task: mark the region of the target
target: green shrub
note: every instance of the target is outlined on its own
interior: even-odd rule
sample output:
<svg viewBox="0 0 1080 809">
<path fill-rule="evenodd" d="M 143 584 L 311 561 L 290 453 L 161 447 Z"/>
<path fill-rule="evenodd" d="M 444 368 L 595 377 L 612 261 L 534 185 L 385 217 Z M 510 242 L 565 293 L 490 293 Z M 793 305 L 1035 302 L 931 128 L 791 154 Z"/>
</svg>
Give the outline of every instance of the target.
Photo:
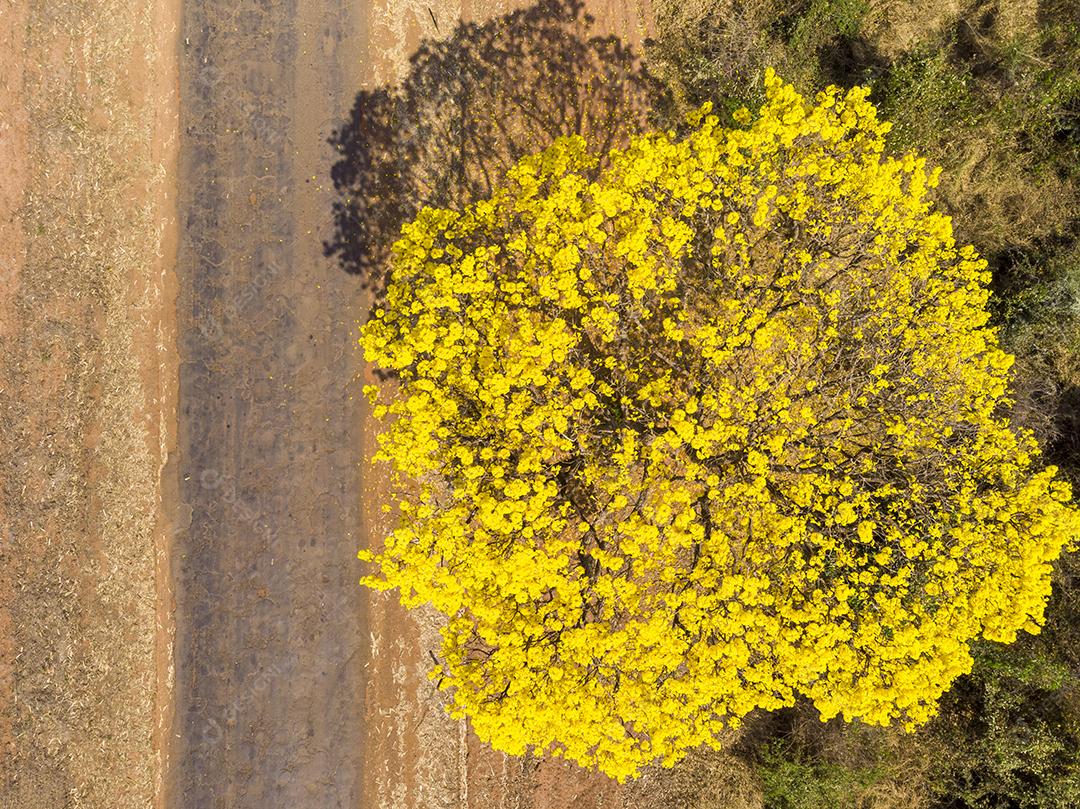
<svg viewBox="0 0 1080 809">
<path fill-rule="evenodd" d="M 1003 329 L 1002 333 L 1011 350 L 1022 355 L 1037 352 L 1047 355 L 1052 372 L 1066 384 L 1080 385 L 1080 268 L 1080 241 L 1071 241 L 1060 247 L 1032 253 L 1021 253 L 999 272 L 995 280 L 994 313 Z"/>
<path fill-rule="evenodd" d="M 1074 553 L 1063 556 L 1056 565 L 1054 593 L 1047 610 L 1047 624 L 1041 636 L 1027 636 L 1009 646 L 984 642 L 972 645 L 975 662 L 972 673 L 960 679 L 942 702 L 941 715 L 925 730 L 948 754 L 940 757 L 932 779 L 939 806 L 956 809 L 1071 809 L 1080 805 L 1080 648 L 1077 644 L 1080 614 L 1080 558 Z"/>
<path fill-rule="evenodd" d="M 965 70 L 949 63 L 945 51 L 930 50 L 907 56 L 892 66 L 875 84 L 874 95 L 878 100 L 882 117 L 894 123 L 889 139 L 890 146 L 899 151 L 939 143 L 943 133 L 952 132 L 958 127 L 969 127 L 978 123 L 980 108 L 979 100 L 969 87 L 970 77 Z"/>
<path fill-rule="evenodd" d="M 767 809 L 820 809 L 825 806 L 840 809 L 858 809 L 866 803 L 865 792 L 882 777 L 882 770 L 876 767 L 850 769 L 837 764 L 801 759 L 779 742 L 770 745 L 763 753 L 758 773 L 763 785 L 764 804 Z"/>
<path fill-rule="evenodd" d="M 836 77 L 821 75 L 823 55 L 828 60 L 827 51 L 835 46 L 839 40 L 848 40 L 857 36 L 862 21 L 869 7 L 867 0 L 812 0 L 795 7 L 797 11 L 792 15 L 790 33 L 784 39 L 784 56 L 781 67 L 786 69 L 786 73 L 810 85 L 820 85 Z"/>
<path fill-rule="evenodd" d="M 1080 478 L 1080 448 L 1075 442 L 1076 423 L 1070 399 L 1080 387 L 1080 242 L 1074 240 L 1030 250 L 1013 251 L 997 261 L 991 305 L 994 318 L 1001 327 L 1002 343 L 1017 358 L 1013 379 L 1014 418 L 1034 430 L 1051 461 L 1060 466 L 1075 484 Z"/>
<path fill-rule="evenodd" d="M 1039 652 L 1029 656 L 1023 648 L 983 649 L 972 674 L 953 691 L 943 708 L 937 731 L 951 753 L 942 763 L 936 782 L 941 805 L 982 809 L 1072 809 L 1080 804 L 1080 743 L 1061 706 L 1077 683 L 1069 668 Z"/>
</svg>

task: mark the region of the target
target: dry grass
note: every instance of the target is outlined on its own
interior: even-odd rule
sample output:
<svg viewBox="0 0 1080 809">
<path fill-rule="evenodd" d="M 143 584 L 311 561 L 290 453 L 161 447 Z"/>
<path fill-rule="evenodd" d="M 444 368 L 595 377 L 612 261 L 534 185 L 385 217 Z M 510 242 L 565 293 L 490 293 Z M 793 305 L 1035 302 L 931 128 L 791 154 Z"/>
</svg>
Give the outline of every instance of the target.
<svg viewBox="0 0 1080 809">
<path fill-rule="evenodd" d="M 670 87 L 681 112 L 702 103 L 702 85 L 706 86 L 710 100 L 718 100 L 722 95 L 760 84 L 759 74 L 765 65 L 777 63 L 783 51 L 767 34 L 768 27 L 776 19 L 779 4 L 773 0 L 757 0 L 753 3 L 733 0 L 657 0 L 654 4 L 657 29 L 656 43 L 647 50 L 650 70 Z"/>
<path fill-rule="evenodd" d="M 1010 160 L 1011 154 L 998 150 L 992 140 L 993 131 L 963 133 L 950 144 L 946 157 L 948 174 L 943 174 L 942 191 L 948 198 L 950 212 L 964 241 L 976 244 L 987 254 L 1008 248 L 1029 247 L 1039 239 L 1061 235 L 1075 215 L 1078 196 L 1077 177 L 1063 178 L 1049 174 L 1036 175 L 1024 160 Z M 949 159 L 954 156 L 960 158 L 954 163 Z"/>
<path fill-rule="evenodd" d="M 30 3 L 26 34 L 28 65 L 22 95 L 30 120 L 30 177 L 21 218 L 28 248 L 15 301 L 16 327 L 0 344 L 0 462 L 6 512 L 14 542 L 0 551 L 0 562 L 11 574 L 15 592 L 5 594 L 18 653 L 14 665 L 13 754 L 0 772 L 0 805 L 7 807 L 148 807 L 155 795 L 155 542 L 161 448 L 155 387 L 147 382 L 148 363 L 158 346 L 162 291 L 154 285 L 161 231 L 153 194 L 164 178 L 152 148 L 155 103 L 146 90 L 156 62 L 153 0 L 55 0 Z"/>
<path fill-rule="evenodd" d="M 880 53 L 885 58 L 891 60 L 940 38 L 960 17 L 966 3 L 962 0 L 871 0 L 860 31 Z"/>
<path fill-rule="evenodd" d="M 764 807 L 759 781 L 752 770 L 744 761 L 728 752 L 696 751 L 670 770 L 653 769 L 628 786 L 623 796 L 623 806 L 635 809 L 760 809 Z"/>
</svg>

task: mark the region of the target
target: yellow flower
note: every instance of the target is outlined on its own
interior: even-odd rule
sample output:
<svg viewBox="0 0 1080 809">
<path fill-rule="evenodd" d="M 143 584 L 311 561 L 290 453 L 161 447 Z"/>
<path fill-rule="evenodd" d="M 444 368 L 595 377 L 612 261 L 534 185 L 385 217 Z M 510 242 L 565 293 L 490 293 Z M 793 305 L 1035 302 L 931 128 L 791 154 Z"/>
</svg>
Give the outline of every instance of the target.
<svg viewBox="0 0 1080 809">
<path fill-rule="evenodd" d="M 769 69 L 761 111 L 737 110 L 738 129 L 723 129 L 707 104 L 691 115 L 688 135 L 642 134 L 600 162 L 581 137 L 562 138 L 512 168 L 494 196 L 458 211 L 423 208 L 393 246 L 386 303 L 361 330 L 364 356 L 394 379 L 363 389 L 383 427 L 376 459 L 388 463 L 399 522 L 378 552 L 361 551 L 367 587 L 398 591 L 405 606 L 430 605 L 445 618 L 435 675 L 455 717 L 468 717 L 480 738 L 511 754 L 545 750 L 625 780 L 653 762 L 670 765 L 756 709 L 775 710 L 806 694 L 826 717 L 914 726 L 931 718 L 937 699 L 971 663 L 967 644 L 978 636 L 1003 641 L 1040 629 L 1053 559 L 1080 540 L 1080 515 L 1055 468 L 1039 469 L 1036 441 L 1005 418 L 1011 361 L 987 323 L 986 265 L 971 247 L 955 245 L 949 218 L 932 210 L 927 194 L 938 178 L 918 156 L 884 157 L 884 133 L 864 88 L 828 88 L 808 103 Z M 865 260 L 846 260 L 853 243 L 867 245 Z"/>
</svg>

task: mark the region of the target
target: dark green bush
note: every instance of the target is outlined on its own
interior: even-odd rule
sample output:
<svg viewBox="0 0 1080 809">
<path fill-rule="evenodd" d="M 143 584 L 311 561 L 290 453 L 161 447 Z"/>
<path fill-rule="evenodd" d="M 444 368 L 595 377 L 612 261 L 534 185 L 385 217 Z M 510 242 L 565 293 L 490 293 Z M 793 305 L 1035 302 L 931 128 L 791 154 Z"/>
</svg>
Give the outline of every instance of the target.
<svg viewBox="0 0 1080 809">
<path fill-rule="evenodd" d="M 977 648 L 975 670 L 956 685 L 943 702 L 941 716 L 930 729 L 950 752 L 939 764 L 933 780 L 940 806 L 955 809 L 1073 809 L 1080 805 L 1080 737 L 1066 705 L 1076 700 L 1080 683 L 1069 666 L 1048 649 L 1026 639 L 1008 647 L 988 643 Z"/>
<path fill-rule="evenodd" d="M 937 144 L 944 132 L 954 132 L 956 127 L 976 126 L 982 108 L 978 98 L 969 85 L 970 77 L 965 69 L 950 63 L 945 52 L 937 49 L 910 55 L 897 62 L 875 83 L 873 95 L 883 117 L 893 123 L 893 129 L 889 136 L 889 146 L 898 151 L 915 148 L 921 151 L 929 144 Z"/>
<path fill-rule="evenodd" d="M 761 753 L 761 758 L 756 768 L 763 787 L 763 796 L 766 809 L 820 809 L 826 807 L 837 809 L 859 809 L 869 805 L 868 790 L 884 777 L 884 770 L 878 766 L 853 768 L 808 757 L 781 740 L 774 740 Z"/>
<path fill-rule="evenodd" d="M 1062 467 L 1075 484 L 1080 481 L 1080 436 L 1077 429 L 1076 393 L 1080 388 L 1080 241 L 1073 239 L 1049 245 L 1039 245 L 1033 250 L 1015 250 L 998 257 L 991 300 L 992 312 L 1001 329 L 1003 343 L 1017 358 L 1014 374 L 1014 415 L 1020 423 L 1034 430 L 1050 461 Z"/>
</svg>

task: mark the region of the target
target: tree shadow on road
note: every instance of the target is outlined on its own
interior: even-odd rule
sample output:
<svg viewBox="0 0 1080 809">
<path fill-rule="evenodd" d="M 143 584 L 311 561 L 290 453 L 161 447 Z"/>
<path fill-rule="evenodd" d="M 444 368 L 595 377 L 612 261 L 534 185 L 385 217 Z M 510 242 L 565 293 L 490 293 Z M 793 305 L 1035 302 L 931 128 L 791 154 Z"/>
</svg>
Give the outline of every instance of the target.
<svg viewBox="0 0 1080 809">
<path fill-rule="evenodd" d="M 423 206 L 459 208 L 490 195 L 510 167 L 522 156 L 543 149 L 559 136 L 582 134 L 593 151 L 604 154 L 650 124 L 651 114 L 671 103 L 661 83 L 649 75 L 634 52 L 613 36 L 592 36 L 593 17 L 584 14 L 582 0 L 543 0 L 538 4 L 481 24 L 461 22 L 445 41 L 425 40 L 411 58 L 408 74 L 397 86 L 358 93 L 349 120 L 329 138 L 341 157 L 331 170 L 338 197 L 334 205 L 335 235 L 324 246 L 327 255 L 336 257 L 344 271 L 359 276 L 377 306 L 386 297 L 386 259 L 403 223 L 411 221 Z"/>
</svg>

